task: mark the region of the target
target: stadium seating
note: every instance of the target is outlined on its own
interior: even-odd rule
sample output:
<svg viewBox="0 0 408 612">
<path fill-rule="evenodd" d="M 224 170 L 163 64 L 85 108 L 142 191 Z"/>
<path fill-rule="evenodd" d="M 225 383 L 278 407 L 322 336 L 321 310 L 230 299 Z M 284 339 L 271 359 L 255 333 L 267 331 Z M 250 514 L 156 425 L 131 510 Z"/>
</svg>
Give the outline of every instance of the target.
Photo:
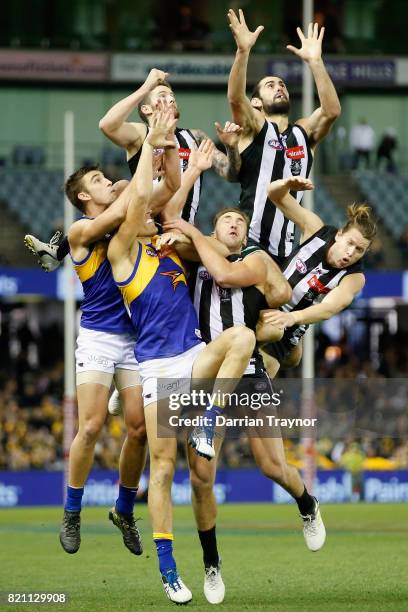
<svg viewBox="0 0 408 612">
<path fill-rule="evenodd" d="M 43 239 L 48 239 L 54 228 L 54 221 L 63 217 L 63 198 L 61 189 L 63 182 L 63 172 L 59 170 L 52 170 L 28 168 L 24 169 L 5 168 L 0 170 L 0 199 L 5 201 L 21 222 L 28 230 Z"/>
<path fill-rule="evenodd" d="M 398 239 L 405 227 L 408 227 L 408 207 L 406 204 L 408 189 L 408 179 L 394 174 L 364 172 L 360 172 L 355 177 L 360 189 L 369 202 L 372 204 L 383 223 L 394 239 Z"/>
<path fill-rule="evenodd" d="M 63 219 L 63 198 L 62 194 L 63 174 L 61 170 L 47 169 L 37 169 L 29 166 L 23 170 L 19 168 L 8 168 L 0 169 L 0 199 L 5 201 L 26 228 L 41 239 L 48 239 L 54 230 L 56 220 Z M 199 212 L 198 221 L 202 231 L 210 231 L 212 218 L 220 208 L 238 204 L 240 190 L 238 183 L 229 183 L 212 172 L 207 172 L 203 181 L 202 201 Z M 329 195 L 323 186 L 318 183 L 315 192 L 315 209 L 327 224 L 341 225 L 343 221 L 342 211 Z M 122 176 L 128 176 L 126 166 L 119 166 L 120 160 L 123 165 L 123 155 L 121 151 L 109 148 L 103 148 L 101 160 L 103 165 L 114 165 L 121 170 Z"/>
<path fill-rule="evenodd" d="M 198 222 L 202 230 L 209 231 L 211 227 L 211 220 L 218 210 L 223 207 L 238 205 L 240 190 L 238 183 L 229 183 L 212 172 L 207 172 L 204 177 L 203 184 L 202 200 L 198 215 Z M 324 222 L 331 225 L 340 226 L 344 224 L 344 215 L 341 208 L 329 195 L 324 186 L 317 180 L 315 180 L 314 200 L 315 210 L 317 214 L 321 216 Z"/>
</svg>

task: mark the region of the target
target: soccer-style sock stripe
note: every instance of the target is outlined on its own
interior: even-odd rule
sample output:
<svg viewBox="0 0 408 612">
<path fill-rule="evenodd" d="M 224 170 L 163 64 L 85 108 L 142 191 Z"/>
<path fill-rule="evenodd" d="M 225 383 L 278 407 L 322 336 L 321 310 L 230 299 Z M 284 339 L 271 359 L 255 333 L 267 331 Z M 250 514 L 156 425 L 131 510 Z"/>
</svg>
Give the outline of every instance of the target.
<svg viewBox="0 0 408 612">
<path fill-rule="evenodd" d="M 153 535 L 153 539 L 156 540 L 162 539 L 174 541 L 174 535 L 171 533 L 154 532 Z"/>
</svg>

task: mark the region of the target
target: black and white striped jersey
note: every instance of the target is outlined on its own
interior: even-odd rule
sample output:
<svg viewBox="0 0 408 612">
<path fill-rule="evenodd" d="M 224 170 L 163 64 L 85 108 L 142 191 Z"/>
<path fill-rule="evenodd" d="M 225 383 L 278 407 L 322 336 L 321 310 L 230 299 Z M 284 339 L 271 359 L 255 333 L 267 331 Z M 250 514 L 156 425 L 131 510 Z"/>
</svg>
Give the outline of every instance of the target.
<svg viewBox="0 0 408 612">
<path fill-rule="evenodd" d="M 190 153 L 190 151 L 198 146 L 197 142 L 190 130 L 182 128 L 176 128 L 175 134 L 178 145 L 181 172 L 183 172 L 187 169 Z M 182 218 L 190 223 L 194 223 L 195 216 L 198 210 L 202 183 L 202 177 L 200 175 L 195 182 L 187 197 L 182 213 Z M 141 148 L 139 151 L 128 160 L 128 165 L 132 176 L 135 172 L 141 155 Z"/>
<path fill-rule="evenodd" d="M 292 288 L 292 297 L 289 303 L 282 306 L 281 310 L 288 312 L 304 309 L 319 302 L 333 289 L 338 286 L 340 282 L 346 275 L 362 272 L 361 260 L 349 267 L 341 269 L 330 266 L 327 261 L 327 252 L 334 240 L 338 229 L 332 226 L 324 226 L 299 246 L 295 250 L 283 263 L 282 271 Z M 292 326 L 286 329 L 282 338 L 279 342 L 269 343 L 263 346 L 264 350 L 282 362 L 287 354 L 298 344 L 308 328 L 306 324 Z"/>
<path fill-rule="evenodd" d="M 303 309 L 321 301 L 327 293 L 338 285 L 346 275 L 361 272 L 362 268 L 360 260 L 350 267 L 341 269 L 332 267 L 327 261 L 327 252 L 334 240 L 338 229 L 332 226 L 325 225 L 303 243 L 297 247 L 293 253 L 285 260 L 282 269 L 283 274 L 288 281 L 292 289 L 292 299 L 280 308 L 286 312 Z"/>
<path fill-rule="evenodd" d="M 245 288 L 223 288 L 217 285 L 208 271 L 202 264 L 198 264 L 192 269 L 189 279 L 189 283 L 192 299 L 197 313 L 202 338 L 207 344 L 215 339 L 225 330 L 236 325 L 244 325 L 255 331 L 260 310 L 269 308 L 264 295 L 255 285 Z M 263 364 L 260 354 L 256 351 L 247 369 L 244 374 L 259 374 L 263 368 Z M 229 261 L 242 261 L 243 257 L 239 255 L 229 255 Z"/>
<path fill-rule="evenodd" d="M 276 124 L 271 122 L 265 121 L 264 125 L 252 142 L 241 154 L 241 167 L 239 179 L 241 185 L 240 206 L 251 218 L 249 233 L 250 238 L 261 244 L 270 254 L 282 258 L 288 256 L 292 252 L 294 239 L 294 224 L 284 217 L 283 213 L 267 198 L 267 187 L 271 181 L 292 176 L 300 176 L 305 177 L 309 175 L 313 160 L 308 137 L 301 126 L 290 124 L 284 132 L 280 133 Z M 300 202 L 304 192 L 293 192 L 292 195 Z"/>
</svg>

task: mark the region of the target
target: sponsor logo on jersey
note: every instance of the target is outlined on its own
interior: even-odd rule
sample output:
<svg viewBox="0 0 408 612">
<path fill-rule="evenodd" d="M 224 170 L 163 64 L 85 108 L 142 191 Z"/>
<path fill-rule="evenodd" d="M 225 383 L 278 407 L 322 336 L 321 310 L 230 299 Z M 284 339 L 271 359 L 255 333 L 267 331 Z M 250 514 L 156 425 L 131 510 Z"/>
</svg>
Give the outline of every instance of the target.
<svg viewBox="0 0 408 612">
<path fill-rule="evenodd" d="M 201 270 L 198 275 L 201 280 L 211 280 L 212 278 L 208 271 L 206 270 Z"/>
<path fill-rule="evenodd" d="M 290 159 L 295 160 L 301 159 L 305 157 L 304 147 L 302 146 L 298 146 L 294 147 L 291 147 L 286 149 L 286 157 Z"/>
<path fill-rule="evenodd" d="M 153 249 L 155 248 L 147 247 L 146 248 L 146 254 L 149 256 L 153 257 L 157 257 L 158 255 L 158 253 Z"/>
<path fill-rule="evenodd" d="M 298 271 L 299 272 L 303 274 L 307 272 L 307 267 L 305 263 L 299 258 L 296 261 L 296 268 Z"/>
<path fill-rule="evenodd" d="M 272 147 L 273 149 L 278 150 L 283 150 L 284 148 L 283 144 L 277 139 L 271 139 L 268 141 L 268 145 Z"/>
<path fill-rule="evenodd" d="M 316 275 L 313 275 L 309 280 L 307 284 L 316 293 L 320 294 L 324 294 L 329 293 L 330 289 L 329 289 L 322 283 L 320 281 Z"/>
<path fill-rule="evenodd" d="M 179 158 L 184 160 L 185 159 L 189 159 L 191 151 L 189 148 L 179 148 Z"/>
</svg>

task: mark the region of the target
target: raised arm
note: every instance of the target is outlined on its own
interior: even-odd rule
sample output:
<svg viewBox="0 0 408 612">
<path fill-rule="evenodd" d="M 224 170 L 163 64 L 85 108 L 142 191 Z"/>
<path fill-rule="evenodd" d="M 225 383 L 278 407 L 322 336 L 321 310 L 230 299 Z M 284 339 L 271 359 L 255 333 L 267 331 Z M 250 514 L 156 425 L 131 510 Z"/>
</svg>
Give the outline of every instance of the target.
<svg viewBox="0 0 408 612">
<path fill-rule="evenodd" d="M 164 153 L 164 166 L 165 170 L 162 180 L 154 185 L 153 192 L 149 205 L 153 217 L 160 213 L 175 194 L 177 193 L 181 186 L 181 172 L 179 158 L 179 154 L 176 145 L 174 131 L 168 134 L 168 138 L 174 141 L 175 145 L 174 148 L 167 148 Z"/>
<path fill-rule="evenodd" d="M 165 205 L 161 212 L 161 217 L 162 221 L 169 221 L 178 218 L 182 213 L 187 197 L 195 182 L 202 172 L 210 168 L 212 163 L 215 147 L 211 140 L 203 140 L 197 150 L 191 150 L 187 170 L 182 174 L 181 181 L 181 185 L 177 191 Z"/>
<path fill-rule="evenodd" d="M 141 227 L 145 221 L 149 202 L 152 194 L 153 178 L 153 148 L 175 147 L 175 142 L 166 137 L 176 120 L 172 116 L 171 111 L 163 112 L 155 112 L 152 123 L 152 128 L 143 144 L 141 156 L 136 172 L 133 177 L 126 195 L 128 202 L 126 217 L 109 244 L 108 256 L 113 266 L 122 259 L 124 255 L 129 253 Z"/>
<path fill-rule="evenodd" d="M 78 248 L 86 248 L 91 244 L 101 239 L 107 234 L 112 232 L 122 223 L 126 216 L 127 204 L 125 193 L 130 187 L 128 185 L 117 200 L 102 213 L 93 219 L 81 219 L 75 222 L 71 227 L 68 233 L 68 240 L 74 257 L 77 257 L 74 251 Z"/>
<path fill-rule="evenodd" d="M 324 26 L 319 32 L 317 23 L 309 25 L 307 38 L 305 37 L 301 29 L 297 27 L 297 32 L 301 42 L 301 48 L 299 49 L 288 44 L 287 49 L 291 51 L 308 64 L 312 72 L 318 93 L 320 103 L 320 107 L 315 110 L 310 117 L 300 119 L 296 122 L 303 126 L 310 138 L 312 148 L 316 146 L 326 135 L 334 122 L 339 116 L 341 112 L 341 107 L 339 99 L 333 83 L 324 65 L 322 58 L 322 42 L 324 34 Z"/>
<path fill-rule="evenodd" d="M 114 143 L 126 149 L 131 156 L 139 150 L 146 134 L 146 125 L 143 123 L 126 122 L 131 113 L 146 96 L 153 89 L 163 80 L 167 78 L 167 73 L 153 68 L 140 88 L 114 105 L 104 116 L 99 123 L 99 127 L 104 134 Z"/>
<path fill-rule="evenodd" d="M 268 197 L 282 212 L 284 216 L 296 224 L 301 231 L 301 243 L 321 228 L 324 224 L 318 215 L 302 207 L 290 193 L 290 191 L 298 191 L 311 190 L 314 188 L 312 182 L 308 179 L 300 177 L 288 177 L 290 178 L 276 180 L 269 184 L 267 191 Z"/>
<path fill-rule="evenodd" d="M 228 12 L 229 25 L 237 45 L 236 55 L 231 70 L 228 83 L 228 99 L 232 113 L 233 121 L 238 124 L 243 128 L 243 135 L 256 134 L 260 131 L 264 123 L 264 117 L 252 107 L 249 100 L 246 95 L 246 86 L 248 61 L 250 52 L 256 41 L 259 35 L 263 30 L 264 26 L 258 26 L 256 30 L 252 33 L 247 27 L 242 9 L 239 9 L 238 17 L 231 8 Z"/>
<path fill-rule="evenodd" d="M 218 175 L 230 182 L 237 182 L 238 176 L 241 165 L 241 160 L 238 145 L 240 135 L 242 130 L 239 125 L 226 121 L 224 128 L 217 122 L 215 122 L 218 137 L 226 149 L 227 155 L 214 148 L 211 167 Z M 199 145 L 205 140 L 209 139 L 205 132 L 201 130 L 195 129 L 192 132 Z"/>
<path fill-rule="evenodd" d="M 239 262 L 230 262 L 216 251 L 206 237 L 197 228 L 181 219 L 173 222 L 167 222 L 164 226 L 166 230 L 176 229 L 180 230 L 192 240 L 201 261 L 218 285 L 225 288 L 240 288 L 265 283 L 266 277 L 266 266 L 263 258 L 259 257 L 255 254 L 243 261 Z"/>
</svg>

